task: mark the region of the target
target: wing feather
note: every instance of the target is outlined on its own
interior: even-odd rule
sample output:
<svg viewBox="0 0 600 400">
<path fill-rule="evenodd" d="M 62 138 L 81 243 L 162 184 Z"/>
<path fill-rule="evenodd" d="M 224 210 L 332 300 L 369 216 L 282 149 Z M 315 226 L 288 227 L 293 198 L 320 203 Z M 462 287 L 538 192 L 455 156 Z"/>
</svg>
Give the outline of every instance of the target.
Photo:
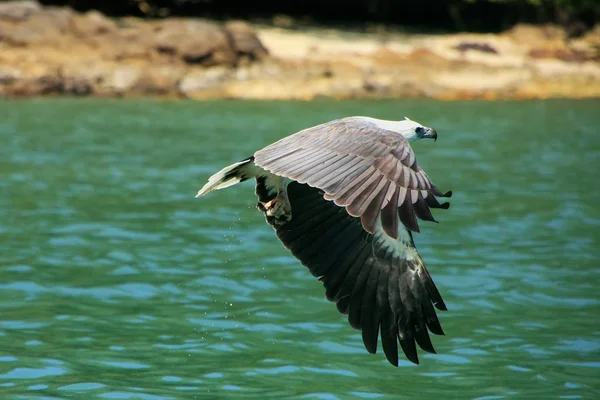
<svg viewBox="0 0 600 400">
<path fill-rule="evenodd" d="M 397 205 L 406 209 L 398 211 L 406 217 L 400 220 L 409 230 L 419 232 L 419 225 L 412 216 L 429 222 L 430 212 L 423 209 L 435 204 L 433 199 L 419 204 L 418 192 L 427 192 L 421 197 L 445 196 L 431 182 L 428 176 L 417 164 L 416 157 L 407 140 L 399 134 L 380 128 L 359 117 L 351 117 L 330 122 L 300 131 L 258 151 L 254 155 L 256 165 L 271 172 L 323 190 L 326 198 L 339 206 L 345 207 L 349 215 L 360 216 L 368 210 L 370 215 L 363 219 L 367 231 L 371 230 L 373 219 L 379 218 L 369 206 L 375 198 L 379 199 L 379 193 L 373 193 L 372 190 L 387 190 L 391 186 L 384 183 L 380 178 L 400 187 Z M 389 202 L 391 198 L 379 203 L 382 210 Z M 393 225 L 386 224 L 387 228 L 394 232 Z M 410 197 L 405 196 L 408 189 Z"/>
<path fill-rule="evenodd" d="M 400 186 L 398 194 L 398 207 L 402 206 L 407 196 L 407 192 L 408 192 L 407 188 L 403 186 Z"/>
<path fill-rule="evenodd" d="M 304 150 L 305 148 L 292 146 L 293 147 L 283 148 L 284 149 L 273 148 L 265 151 L 262 155 L 263 159 L 263 163 L 267 164 L 272 163 L 280 159 L 291 155 L 297 152 Z"/>
<path fill-rule="evenodd" d="M 326 186 L 331 183 L 331 179 L 340 174 L 339 170 L 340 171 L 346 171 L 349 165 L 351 167 L 356 162 L 356 158 L 350 155 L 346 155 L 341 158 L 335 163 L 323 168 L 317 173 L 312 176 L 311 179 L 312 180 L 311 185 L 317 187 L 321 187 Z"/>
<path fill-rule="evenodd" d="M 373 235 L 363 229 L 360 218 L 352 217 L 341 207 L 323 197 L 323 190 L 292 181 L 288 186 L 288 195 L 292 210 L 292 219 L 286 224 L 273 226 L 279 239 L 308 270 L 323 283 L 327 300 L 335 302 L 339 312 L 347 315 L 348 323 L 354 328 L 360 330 L 365 348 L 369 353 L 376 353 L 380 336 L 383 352 L 389 363 L 398 366 L 398 351 L 400 347 L 408 359 L 418 364 L 417 346 L 426 351 L 434 351 L 428 331 L 434 334 L 443 334 L 434 306 L 445 309 L 442 299 L 415 248 L 410 232 L 403 227 L 396 227 L 403 232 L 394 240 L 383 229 L 383 224 L 378 224 Z M 400 187 L 395 187 L 387 206 L 382 209 L 394 211 Z M 388 192 L 388 188 L 383 188 L 370 204 L 381 202 Z"/>
<path fill-rule="evenodd" d="M 386 206 L 382 209 L 381 214 L 381 219 L 382 227 L 386 234 L 394 239 L 398 239 L 398 200 L 400 187 L 395 186 L 395 190 L 391 196 L 390 200 Z"/>
<path fill-rule="evenodd" d="M 420 230 L 417 222 L 415 213 L 410 200 L 410 192 L 407 192 L 403 201 L 399 208 L 399 214 L 401 222 L 410 230 L 414 232 L 419 232 Z"/>
<path fill-rule="evenodd" d="M 374 167 L 370 167 L 360 175 L 354 179 L 351 183 L 347 185 L 347 189 L 344 189 L 341 195 L 334 200 L 335 203 L 339 205 L 343 205 L 347 206 L 346 209 L 348 212 L 348 206 L 350 206 L 357 196 L 358 196 L 370 185 L 381 177 L 374 173 Z M 352 214 L 349 212 L 350 216 Z"/>
<path fill-rule="evenodd" d="M 353 285 L 350 297 L 348 321 L 351 326 L 356 329 L 362 330 L 363 326 L 362 321 L 362 317 L 363 311 L 368 314 L 369 310 L 363 307 L 363 298 L 366 288 L 368 279 L 374 266 L 375 260 L 369 252 L 369 256 L 362 266 L 357 278 Z"/>
<path fill-rule="evenodd" d="M 331 154 L 328 150 L 322 149 L 315 149 L 310 153 L 303 157 L 295 160 L 296 164 L 291 166 L 289 170 L 289 175 L 297 175 L 301 173 L 305 172 L 311 169 L 316 165 L 330 158 Z"/>
<path fill-rule="evenodd" d="M 387 192 L 387 188 L 383 188 L 380 190 L 374 190 L 375 196 L 370 202 L 366 208 L 365 211 L 360 213 L 361 223 L 363 227 L 366 231 L 370 233 L 374 233 L 377 223 L 379 217 L 382 209 L 382 204 L 384 203 Z M 393 184 L 390 182 L 382 179 L 383 184 L 388 187 Z"/>
<path fill-rule="evenodd" d="M 348 205 L 351 203 L 343 204 L 346 202 L 346 198 L 352 193 L 355 187 L 359 186 L 373 175 L 374 171 L 373 167 L 369 165 L 365 165 L 361 164 L 359 168 L 353 172 L 351 176 L 345 177 L 337 191 L 332 193 L 325 193 L 324 197 L 328 200 L 334 200 L 337 205 Z"/>
<path fill-rule="evenodd" d="M 324 187 L 323 190 L 332 193 L 336 193 L 339 188 L 344 187 L 344 183 L 350 178 L 357 175 L 366 169 L 369 165 L 366 165 L 363 170 L 362 165 L 366 161 L 359 159 L 354 159 L 353 161 L 348 163 L 345 167 L 346 169 L 343 171 L 335 171 L 330 174 L 329 181 Z"/>
<path fill-rule="evenodd" d="M 387 187 L 391 183 L 382 176 L 378 175 L 371 185 L 368 186 L 360 195 L 356 197 L 352 204 L 347 208 L 350 215 L 362 216 L 370 204 L 380 193 L 382 198 L 379 206 L 379 212 L 387 191 Z M 373 233 L 373 230 L 366 230 L 370 233 Z"/>
<path fill-rule="evenodd" d="M 363 342 L 368 352 L 372 354 L 375 354 L 377 350 L 377 342 L 379 331 L 379 308 L 377 305 L 377 298 L 376 293 L 378 286 L 379 276 L 381 272 L 381 268 L 377 265 L 377 261 L 375 261 L 374 269 L 372 268 L 367 281 L 365 291 L 361 303 L 363 310 L 369 312 L 362 312 L 361 314 L 362 336 Z"/>
<path fill-rule="evenodd" d="M 417 216 L 419 218 L 426 221 L 437 222 L 434 218 L 424 199 L 423 198 L 422 193 L 419 192 L 417 200 L 414 204 L 414 209 Z"/>
</svg>

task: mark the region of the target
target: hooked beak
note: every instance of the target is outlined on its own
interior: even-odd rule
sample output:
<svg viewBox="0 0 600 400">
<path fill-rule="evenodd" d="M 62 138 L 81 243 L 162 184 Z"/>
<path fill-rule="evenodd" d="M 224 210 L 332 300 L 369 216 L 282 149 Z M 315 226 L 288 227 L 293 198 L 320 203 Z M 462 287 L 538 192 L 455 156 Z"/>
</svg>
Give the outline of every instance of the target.
<svg viewBox="0 0 600 400">
<path fill-rule="evenodd" d="M 423 138 L 429 138 L 434 139 L 435 142 L 437 139 L 437 133 L 435 129 L 431 128 L 427 128 L 424 133 Z"/>
</svg>

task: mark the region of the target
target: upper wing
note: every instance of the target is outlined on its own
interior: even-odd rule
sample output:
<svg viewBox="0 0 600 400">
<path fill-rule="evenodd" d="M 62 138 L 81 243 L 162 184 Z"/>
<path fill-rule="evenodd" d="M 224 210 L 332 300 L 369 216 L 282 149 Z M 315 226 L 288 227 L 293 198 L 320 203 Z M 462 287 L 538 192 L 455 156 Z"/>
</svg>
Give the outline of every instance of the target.
<svg viewBox="0 0 600 400">
<path fill-rule="evenodd" d="M 373 235 L 364 231 L 358 219 L 347 214 L 343 209 L 324 199 L 322 191 L 304 184 L 292 182 L 288 185 L 288 194 L 292 209 L 292 220 L 281 226 L 274 226 L 279 239 L 325 286 L 327 299 L 336 303 L 338 311 L 347 315 L 351 326 L 362 331 L 363 344 L 370 353 L 376 353 L 379 333 L 386 358 L 392 364 L 398 366 L 398 342 L 409 360 L 418 364 L 417 343 L 424 351 L 435 352 L 428 333 L 428 329 L 435 334 L 443 334 L 434 306 L 441 310 L 447 310 L 443 300 L 414 246 L 410 232 L 401 227 L 403 234 L 399 240 L 393 240 L 379 229 Z M 258 190 L 262 183 L 258 181 Z"/>
<path fill-rule="evenodd" d="M 351 117 L 330 122 L 298 132 L 255 152 L 255 164 L 273 173 L 323 190 L 325 199 L 332 200 L 339 206 L 345 207 L 348 214 L 361 218 L 362 227 L 369 233 L 374 233 L 379 217 L 385 233 L 394 238 L 398 238 L 398 227 L 397 208 L 402 222 L 409 230 L 419 232 L 416 216 L 424 220 L 435 221 L 429 208 L 448 208 L 448 203 L 440 204 L 434 196 L 451 197 L 451 192 L 444 194 L 435 187 L 427 175 L 417 164 L 415 156 L 407 140 L 397 133 L 380 128 L 359 118 Z"/>
</svg>

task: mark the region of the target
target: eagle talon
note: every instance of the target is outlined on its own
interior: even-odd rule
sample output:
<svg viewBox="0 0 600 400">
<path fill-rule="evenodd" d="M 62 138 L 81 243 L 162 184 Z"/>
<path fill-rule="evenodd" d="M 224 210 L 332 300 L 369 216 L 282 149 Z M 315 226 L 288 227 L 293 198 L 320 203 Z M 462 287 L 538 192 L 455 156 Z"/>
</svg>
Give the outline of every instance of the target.
<svg viewBox="0 0 600 400">
<path fill-rule="evenodd" d="M 259 202 L 256 207 L 264 213 L 268 223 L 277 227 L 283 225 L 291 220 L 291 207 L 289 200 L 284 192 L 280 192 L 277 196 L 268 202 L 264 203 Z"/>
</svg>

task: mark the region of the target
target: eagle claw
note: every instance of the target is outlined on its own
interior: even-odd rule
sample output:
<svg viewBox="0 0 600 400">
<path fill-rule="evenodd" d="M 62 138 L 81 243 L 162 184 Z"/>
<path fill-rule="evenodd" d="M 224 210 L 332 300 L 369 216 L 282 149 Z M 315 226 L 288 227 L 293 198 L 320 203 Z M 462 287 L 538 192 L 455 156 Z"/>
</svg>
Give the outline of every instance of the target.
<svg viewBox="0 0 600 400">
<path fill-rule="evenodd" d="M 275 198 L 265 203 L 259 202 L 257 205 L 258 210 L 264 213 L 268 223 L 276 227 L 282 226 L 290 221 L 292 217 L 291 210 L 291 206 L 289 200 L 285 194 L 286 193 L 279 193 Z"/>
</svg>

